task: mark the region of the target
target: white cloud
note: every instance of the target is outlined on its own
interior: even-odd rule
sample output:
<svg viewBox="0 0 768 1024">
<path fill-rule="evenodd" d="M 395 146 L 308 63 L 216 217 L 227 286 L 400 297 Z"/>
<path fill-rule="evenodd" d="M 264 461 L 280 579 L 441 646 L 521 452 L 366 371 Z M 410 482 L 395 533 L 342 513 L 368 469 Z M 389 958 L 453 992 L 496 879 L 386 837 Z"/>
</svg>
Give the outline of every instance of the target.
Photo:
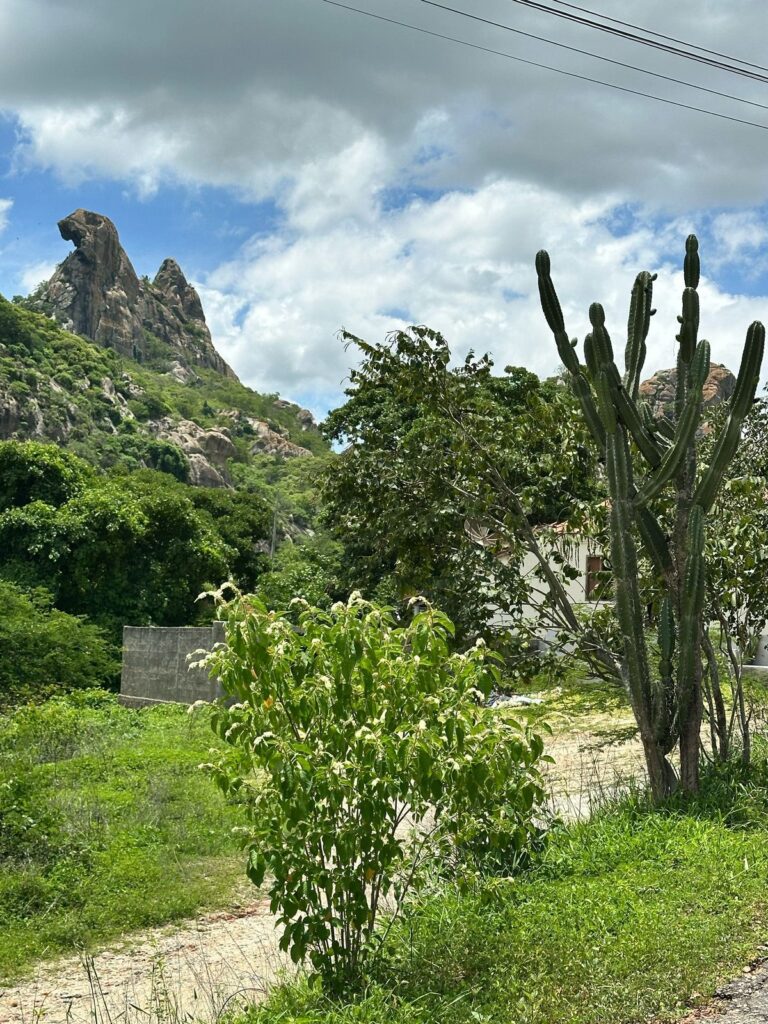
<svg viewBox="0 0 768 1024">
<path fill-rule="evenodd" d="M 704 255 L 703 322 L 718 360 L 735 363 L 746 323 L 767 304 L 717 288 L 710 275 L 732 264 L 745 274 L 764 273 L 768 228 L 754 210 L 768 200 L 762 155 L 765 132 L 623 94 L 330 8 L 316 0 L 230 0 L 225 4 L 186 0 L 182 18 L 177 5 L 144 0 L 120 5 L 108 0 L 5 0 L 0 9 L 5 58 L 0 67 L 0 107 L 17 118 L 16 170 L 45 167 L 71 186 L 100 177 L 122 183 L 142 197 L 154 196 L 165 183 L 225 187 L 247 200 L 271 198 L 284 216 L 273 236 L 252 238 L 204 281 L 203 294 L 214 335 L 228 360 L 255 386 L 311 397 L 316 410 L 336 400 L 349 360 L 335 334 L 342 325 L 375 341 L 411 318 L 443 330 L 457 352 L 491 349 L 499 364 L 522 363 L 543 374 L 554 370 L 558 360 L 539 311 L 532 262 L 538 247 L 549 247 L 571 332 L 583 335 L 589 301 L 603 300 L 618 343 L 634 273 L 644 267 L 659 270 L 657 317 L 649 350 L 649 369 L 673 364 L 675 324 L 681 281 L 668 257 L 698 220 L 712 246 Z M 408 0 L 357 0 L 367 10 L 588 75 L 743 117 L 745 107 L 673 85 L 481 26 Z M 764 5 L 757 0 L 732 5 L 646 0 L 642 24 L 753 61 L 764 24 Z M 763 102 L 758 83 L 733 83 L 725 73 L 678 64 L 670 57 L 614 39 L 608 43 L 542 14 L 512 9 L 506 0 L 483 0 L 483 14 L 565 43 L 602 50 L 621 60 Z M 632 0 L 614 0 L 612 17 L 640 19 Z M 628 205 L 633 213 L 628 226 L 618 231 Z"/>
<path fill-rule="evenodd" d="M 318 413 L 337 401 L 352 357 L 335 335 L 341 326 L 373 342 L 407 322 L 425 323 L 445 333 L 458 359 L 469 349 L 492 352 L 498 366 L 521 364 L 543 375 L 555 372 L 559 359 L 540 311 L 532 258 L 540 247 L 549 248 L 569 331 L 582 339 L 588 328 L 587 308 L 594 299 L 604 302 L 619 358 L 631 285 L 639 269 L 659 271 L 655 302 L 659 311 L 653 322 L 648 351 L 647 372 L 674 364 L 676 323 L 682 287 L 682 250 L 688 226 L 676 221 L 661 226 L 638 214 L 634 228 L 618 238 L 610 228 L 620 197 L 575 201 L 550 190 L 510 179 L 490 181 L 473 192 L 451 192 L 432 202 L 417 198 L 398 210 L 387 210 L 376 198 L 377 178 L 368 177 L 369 199 L 365 203 L 354 189 L 348 208 L 340 209 L 334 189 L 329 192 L 327 218 L 318 192 L 308 221 L 303 203 L 287 196 L 288 220 L 282 236 L 253 241 L 240 255 L 209 276 L 203 294 L 213 333 L 226 357 L 254 387 L 313 398 Z M 750 298 L 726 293 L 705 276 L 702 281 L 702 331 L 712 342 L 714 359 L 736 366 L 746 326 L 753 318 L 768 316 L 768 298 Z M 300 197 L 311 193 L 316 174 L 312 168 L 308 185 L 297 188 Z M 681 258 L 669 262 L 670 240 Z M 702 247 L 703 264 L 717 253 Z"/>
<path fill-rule="evenodd" d="M 57 266 L 55 262 L 47 261 L 38 261 L 23 267 L 18 276 L 19 285 L 22 293 L 27 294 L 34 290 L 40 283 L 49 280 Z"/>
<path fill-rule="evenodd" d="M 4 231 L 8 224 L 10 212 L 13 205 L 13 199 L 7 198 L 0 198 L 0 232 Z"/>
<path fill-rule="evenodd" d="M 765 132 L 604 88 L 329 7 L 318 0 L 230 0 L 226 5 L 187 0 L 182 18 L 176 5 L 140 0 L 121 6 L 107 0 L 5 0 L 0 15 L 5 57 L 0 72 L 0 107 L 18 117 L 22 133 L 18 161 L 51 168 L 69 183 L 103 175 L 129 182 L 144 196 L 166 181 L 227 186 L 255 196 L 278 192 L 290 179 L 307 184 L 306 163 L 315 163 L 319 171 L 363 135 L 377 137 L 385 163 L 405 165 L 420 154 L 419 180 L 441 188 L 477 188 L 488 175 L 529 180 L 576 197 L 625 188 L 633 197 L 671 208 L 756 203 L 767 197 L 761 154 Z M 738 117 L 758 120 L 759 111 L 717 98 L 480 25 L 407 0 L 357 0 L 365 9 L 519 56 Z M 616 39 L 609 41 L 540 13 L 514 9 L 504 0 L 485 0 L 483 13 L 518 28 L 705 86 L 763 102 L 760 86 Z M 750 42 L 761 37 L 765 10 L 759 0 L 746 0 L 737 7 L 646 0 L 642 23 L 750 59 Z M 637 8 L 630 0 L 614 0 L 611 15 L 637 20 Z"/>
</svg>

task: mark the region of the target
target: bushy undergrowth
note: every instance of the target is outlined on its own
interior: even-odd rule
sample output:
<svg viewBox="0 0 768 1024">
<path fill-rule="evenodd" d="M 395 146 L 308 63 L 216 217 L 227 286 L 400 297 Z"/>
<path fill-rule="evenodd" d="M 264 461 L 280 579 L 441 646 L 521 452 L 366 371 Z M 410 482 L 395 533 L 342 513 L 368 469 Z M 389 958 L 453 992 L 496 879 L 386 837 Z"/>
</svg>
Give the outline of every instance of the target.
<svg viewBox="0 0 768 1024">
<path fill-rule="evenodd" d="M 173 706 L 134 710 L 122 708 L 112 696 L 96 691 L 85 691 L 0 716 L 0 979 L 14 975 L 37 959 L 91 945 L 128 930 L 190 915 L 202 906 L 226 903 L 243 868 L 231 838 L 231 827 L 239 821 L 238 809 L 225 801 L 198 769 L 213 741 L 205 715 L 190 719 L 184 708 Z"/>
<path fill-rule="evenodd" d="M 0 578 L 0 710 L 27 700 L 41 701 L 54 694 L 79 688 L 100 686 L 110 682 L 120 667 L 114 646 L 100 628 L 81 619 L 53 608 L 50 595 L 42 589 L 28 593 Z"/>
<path fill-rule="evenodd" d="M 340 1004 L 302 982 L 277 989 L 268 1004 L 250 1012 L 248 1024 L 410 1024 L 501 1024 L 620 1024 L 650 1019 L 669 1019 L 702 1000 L 757 953 L 766 930 L 765 891 L 768 872 L 768 772 L 764 748 L 751 774 L 737 768 L 720 769 L 706 777 L 701 798 L 654 810 L 642 797 L 630 797 L 589 822 L 567 827 L 554 836 L 541 865 L 513 880 L 488 879 L 468 892 L 449 886 L 422 896 L 402 924 L 362 995 Z"/>
</svg>

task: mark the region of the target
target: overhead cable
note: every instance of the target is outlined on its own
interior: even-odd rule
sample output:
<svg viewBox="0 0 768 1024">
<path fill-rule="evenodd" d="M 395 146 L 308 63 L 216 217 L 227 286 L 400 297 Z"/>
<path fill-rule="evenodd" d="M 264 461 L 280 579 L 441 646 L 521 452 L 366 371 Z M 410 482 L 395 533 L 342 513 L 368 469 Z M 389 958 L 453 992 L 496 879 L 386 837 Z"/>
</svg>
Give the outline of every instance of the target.
<svg viewBox="0 0 768 1024">
<path fill-rule="evenodd" d="M 493 20 L 478 16 L 433 0 L 418 0 L 429 6 L 482 23 L 486 25 L 563 49 L 652 77 L 706 93 L 768 111 L 768 104 L 714 89 L 635 65 L 581 48 L 567 44 Z"/>
<path fill-rule="evenodd" d="M 630 29 L 671 42 L 678 43 L 690 49 L 695 49 L 708 54 L 719 57 L 751 67 L 768 73 L 768 67 L 712 49 L 628 22 L 580 6 L 563 0 L 554 0 L 558 5 L 576 10 Z"/>
<path fill-rule="evenodd" d="M 628 94 L 652 100 L 657 102 L 768 132 L 768 125 L 762 124 L 642 91 L 620 85 L 524 58 L 486 46 L 369 11 L 355 7 L 337 0 L 320 0 L 323 4 L 345 11 L 397 26 L 431 37 L 436 38 L 530 66 L 549 71 L 574 79 L 598 85 Z"/>
<path fill-rule="evenodd" d="M 730 73 L 768 84 L 768 76 L 743 68 L 739 68 L 719 60 L 659 41 L 620 28 L 616 28 L 566 11 L 558 10 L 536 0 L 507 0 L 521 6 L 541 12 L 610 34 L 617 37 Z M 443 6 L 430 0 L 420 0 L 436 7 Z M 477 17 L 463 12 L 468 17 Z"/>
</svg>

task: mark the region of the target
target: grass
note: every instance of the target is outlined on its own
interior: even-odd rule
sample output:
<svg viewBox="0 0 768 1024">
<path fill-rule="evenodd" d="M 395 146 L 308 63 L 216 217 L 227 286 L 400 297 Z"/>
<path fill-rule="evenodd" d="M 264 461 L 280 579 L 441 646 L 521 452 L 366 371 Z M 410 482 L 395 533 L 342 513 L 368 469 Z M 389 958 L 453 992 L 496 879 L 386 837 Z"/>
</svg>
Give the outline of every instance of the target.
<svg viewBox="0 0 768 1024">
<path fill-rule="evenodd" d="M 638 795 L 603 811 L 593 820 L 564 828 L 556 834 L 540 867 L 514 880 L 490 880 L 468 892 L 446 887 L 423 896 L 367 980 L 366 990 L 345 1002 L 332 1001 L 302 981 L 281 987 L 264 1006 L 249 1012 L 247 1024 L 457 1024 L 626 1024 L 639 1021 L 673 1019 L 702 1001 L 758 954 L 768 926 L 768 767 L 764 761 L 750 777 L 737 769 L 711 774 L 697 803 L 654 810 Z"/>
<path fill-rule="evenodd" d="M 244 868 L 230 831 L 240 817 L 197 767 L 215 741 L 205 715 L 190 718 L 184 707 L 170 706 L 131 710 L 121 707 L 111 695 L 90 691 L 0 716 L 0 981 L 18 977 L 36 961 L 80 949 L 89 949 L 127 931 L 186 917 L 203 908 L 229 903 Z"/>
</svg>

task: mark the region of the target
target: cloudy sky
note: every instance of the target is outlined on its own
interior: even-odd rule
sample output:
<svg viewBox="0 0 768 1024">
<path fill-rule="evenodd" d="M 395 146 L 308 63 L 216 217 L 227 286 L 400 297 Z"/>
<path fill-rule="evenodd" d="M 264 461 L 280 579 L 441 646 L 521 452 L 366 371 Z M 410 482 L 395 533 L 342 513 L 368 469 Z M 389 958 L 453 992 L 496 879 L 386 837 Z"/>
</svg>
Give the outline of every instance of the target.
<svg viewBox="0 0 768 1024">
<path fill-rule="evenodd" d="M 557 368 L 557 358 L 537 306 L 532 257 L 541 246 L 549 249 L 570 332 L 583 337 L 590 300 L 603 300 L 617 340 L 626 321 L 627 294 L 638 269 L 660 272 L 649 368 L 672 365 L 683 237 L 694 229 L 701 238 L 703 327 L 716 359 L 735 367 L 747 323 L 768 316 L 768 105 L 768 72 L 748 65 L 749 78 L 590 29 L 510 0 L 349 0 L 350 6 L 426 30 L 431 35 L 316 0 L 132 0 L 0 0 L 0 293 L 26 293 L 68 254 L 55 222 L 80 205 L 111 216 L 139 273 L 154 274 L 164 256 L 174 256 L 201 291 L 216 344 L 244 381 L 261 390 L 277 391 L 323 413 L 338 401 L 351 357 L 336 337 L 342 326 L 373 341 L 408 323 L 425 323 L 444 332 L 458 356 L 471 347 L 546 375 Z M 577 0 L 584 7 L 719 53 L 721 63 L 765 62 L 768 23 L 761 0 L 645 0 Z M 659 102 L 510 59 L 516 57 L 754 123 L 747 125 Z M 634 66 L 634 70 L 577 52 L 570 46 Z M 578 14 L 561 0 L 541 0 L 546 7 Z"/>
</svg>

